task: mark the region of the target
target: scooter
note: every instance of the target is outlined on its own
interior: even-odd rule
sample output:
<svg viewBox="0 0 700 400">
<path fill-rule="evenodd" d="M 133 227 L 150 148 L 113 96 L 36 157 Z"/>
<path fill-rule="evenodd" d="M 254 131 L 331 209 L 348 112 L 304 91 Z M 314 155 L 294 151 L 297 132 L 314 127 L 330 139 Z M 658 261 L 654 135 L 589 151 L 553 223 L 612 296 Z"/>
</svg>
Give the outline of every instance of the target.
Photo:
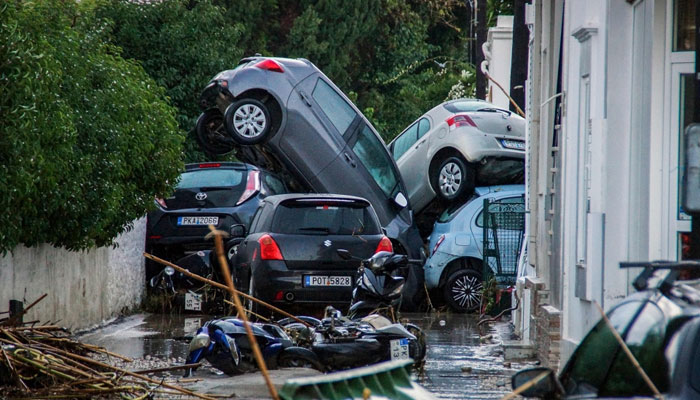
<svg viewBox="0 0 700 400">
<path fill-rule="evenodd" d="M 193 364 L 205 359 L 214 367 L 228 375 L 234 375 L 256 370 L 256 363 L 252 354 L 252 350 L 242 320 L 233 317 L 208 321 L 198 330 L 190 343 L 186 364 Z M 279 326 L 272 324 L 251 323 L 252 330 L 268 369 L 274 369 L 280 367 L 305 367 L 323 370 L 317 356 L 306 348 L 295 346 L 289 336 Z M 195 370 L 188 368 L 185 373 L 185 377 L 191 376 Z"/>
<path fill-rule="evenodd" d="M 389 317 L 395 322 L 394 312 L 400 305 L 402 292 L 405 284 L 408 264 L 412 263 L 421 264 L 420 260 L 409 259 L 404 255 L 394 254 L 390 252 L 382 251 L 365 260 L 352 256 L 349 251 L 342 249 L 336 250 L 340 257 L 346 260 L 355 259 L 360 261 L 355 288 L 353 290 L 351 303 L 348 314 L 351 319 L 361 317 L 377 311 L 389 311 Z"/>
</svg>

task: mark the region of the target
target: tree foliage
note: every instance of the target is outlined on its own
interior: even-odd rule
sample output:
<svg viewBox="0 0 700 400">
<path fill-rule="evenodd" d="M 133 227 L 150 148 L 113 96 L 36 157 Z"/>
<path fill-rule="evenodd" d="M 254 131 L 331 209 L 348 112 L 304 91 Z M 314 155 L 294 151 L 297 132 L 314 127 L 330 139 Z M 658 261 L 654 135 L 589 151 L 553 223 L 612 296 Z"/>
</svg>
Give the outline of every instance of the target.
<svg viewBox="0 0 700 400">
<path fill-rule="evenodd" d="M 153 195 L 165 193 L 180 170 L 182 137 L 177 130 L 175 111 L 165 100 L 165 93 L 136 62 L 123 59 L 118 49 L 104 42 L 104 27 L 87 20 L 90 13 L 85 7 L 68 1 L 46 0 L 31 2 L 11 0 L 0 5 L 0 73 L 3 93 L 0 100 L 0 186 L 4 192 L 0 199 L 0 208 L 6 211 L 0 214 L 0 251 L 5 252 L 22 243 L 30 246 L 44 242 L 70 249 L 79 249 L 107 245 L 135 219 L 141 217 L 152 203 Z"/>
</svg>

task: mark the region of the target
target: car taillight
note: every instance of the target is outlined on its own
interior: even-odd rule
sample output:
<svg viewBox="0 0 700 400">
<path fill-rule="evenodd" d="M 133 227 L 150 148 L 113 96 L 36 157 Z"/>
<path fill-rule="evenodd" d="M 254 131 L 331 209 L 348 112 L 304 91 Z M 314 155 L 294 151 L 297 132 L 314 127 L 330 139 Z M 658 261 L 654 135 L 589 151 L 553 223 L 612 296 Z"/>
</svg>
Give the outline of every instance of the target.
<svg viewBox="0 0 700 400">
<path fill-rule="evenodd" d="M 432 248 L 431 256 L 434 255 L 441 244 L 444 240 L 445 239 L 445 235 L 443 233 L 438 239 L 433 249 Z"/>
<path fill-rule="evenodd" d="M 476 127 L 476 125 L 472 119 L 466 114 L 455 114 L 446 120 L 450 130 L 456 129 L 457 127 L 466 126 L 471 126 Z"/>
<path fill-rule="evenodd" d="M 275 61 L 271 59 L 266 59 L 254 64 L 254 67 L 269 71 L 283 73 L 284 71 L 280 64 Z"/>
<path fill-rule="evenodd" d="M 168 208 L 166 203 L 164 199 L 156 197 L 155 199 L 158 204 L 163 208 L 166 209 Z"/>
<path fill-rule="evenodd" d="M 385 236 L 380 240 L 380 241 L 375 251 L 375 254 L 381 251 L 386 251 L 394 253 L 393 252 L 393 246 L 389 238 Z"/>
<path fill-rule="evenodd" d="M 261 236 L 258 241 L 260 246 L 260 252 L 261 260 L 283 260 L 281 252 L 277 244 L 274 240 L 269 234 L 264 234 L 266 235 Z"/>
<path fill-rule="evenodd" d="M 221 166 L 221 163 L 201 163 L 200 165 L 199 163 L 199 168 L 217 168 Z"/>
<path fill-rule="evenodd" d="M 260 188 L 259 171 L 257 170 L 252 170 L 248 172 L 246 187 L 236 204 L 237 205 L 241 204 L 259 192 Z"/>
</svg>

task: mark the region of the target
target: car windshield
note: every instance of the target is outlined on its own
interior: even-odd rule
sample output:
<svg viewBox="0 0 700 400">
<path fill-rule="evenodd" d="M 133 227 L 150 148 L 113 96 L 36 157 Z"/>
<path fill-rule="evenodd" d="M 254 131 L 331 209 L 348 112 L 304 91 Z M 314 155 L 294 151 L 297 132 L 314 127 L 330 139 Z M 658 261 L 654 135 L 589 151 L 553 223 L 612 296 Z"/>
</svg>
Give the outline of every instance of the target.
<svg viewBox="0 0 700 400">
<path fill-rule="evenodd" d="M 380 229 L 367 204 L 355 203 L 346 204 L 330 202 L 314 202 L 312 203 L 295 201 L 280 205 L 275 213 L 271 231 L 276 233 L 291 234 L 316 235 L 322 234 L 327 235 L 374 235 L 380 233 Z"/>
<path fill-rule="evenodd" d="M 399 181 L 393 166 L 393 163 L 387 152 L 385 147 L 366 124 L 359 133 L 358 139 L 353 146 L 353 151 L 378 185 L 387 196 L 391 197 Z"/>
<path fill-rule="evenodd" d="M 247 171 L 232 169 L 211 168 L 213 169 L 204 169 L 188 171 L 181 174 L 176 189 L 198 189 L 212 187 L 235 187 L 241 185 L 244 175 Z"/>
<path fill-rule="evenodd" d="M 649 396 L 653 394 L 619 345 L 605 321 L 601 320 L 584 339 L 563 371 L 561 380 L 568 395 L 594 394 L 603 397 Z M 660 308 L 652 302 L 632 301 L 621 304 L 609 314 L 610 322 L 620 334 L 639 363 L 660 391 L 665 392 L 669 388 L 668 365 L 664 352 L 664 339 L 666 332 L 666 321 Z"/>
</svg>

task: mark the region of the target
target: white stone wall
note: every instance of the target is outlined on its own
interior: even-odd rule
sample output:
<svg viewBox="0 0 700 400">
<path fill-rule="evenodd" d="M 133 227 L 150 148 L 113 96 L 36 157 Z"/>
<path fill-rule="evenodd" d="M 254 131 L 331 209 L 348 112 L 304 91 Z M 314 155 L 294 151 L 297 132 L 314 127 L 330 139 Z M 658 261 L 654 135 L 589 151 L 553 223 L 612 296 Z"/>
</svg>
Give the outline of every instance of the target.
<svg viewBox="0 0 700 400">
<path fill-rule="evenodd" d="M 25 321 L 55 322 L 70 329 L 76 330 L 94 326 L 140 304 L 144 291 L 144 268 L 145 218 L 134 222 L 133 229 L 119 236 L 116 248 L 109 247 L 77 252 L 56 248 L 46 244 L 30 248 L 19 246 L 0 259 L 0 311 L 8 311 L 10 299 L 23 300 L 26 306 L 45 293 L 47 297 L 29 311 L 24 317 Z"/>
</svg>

